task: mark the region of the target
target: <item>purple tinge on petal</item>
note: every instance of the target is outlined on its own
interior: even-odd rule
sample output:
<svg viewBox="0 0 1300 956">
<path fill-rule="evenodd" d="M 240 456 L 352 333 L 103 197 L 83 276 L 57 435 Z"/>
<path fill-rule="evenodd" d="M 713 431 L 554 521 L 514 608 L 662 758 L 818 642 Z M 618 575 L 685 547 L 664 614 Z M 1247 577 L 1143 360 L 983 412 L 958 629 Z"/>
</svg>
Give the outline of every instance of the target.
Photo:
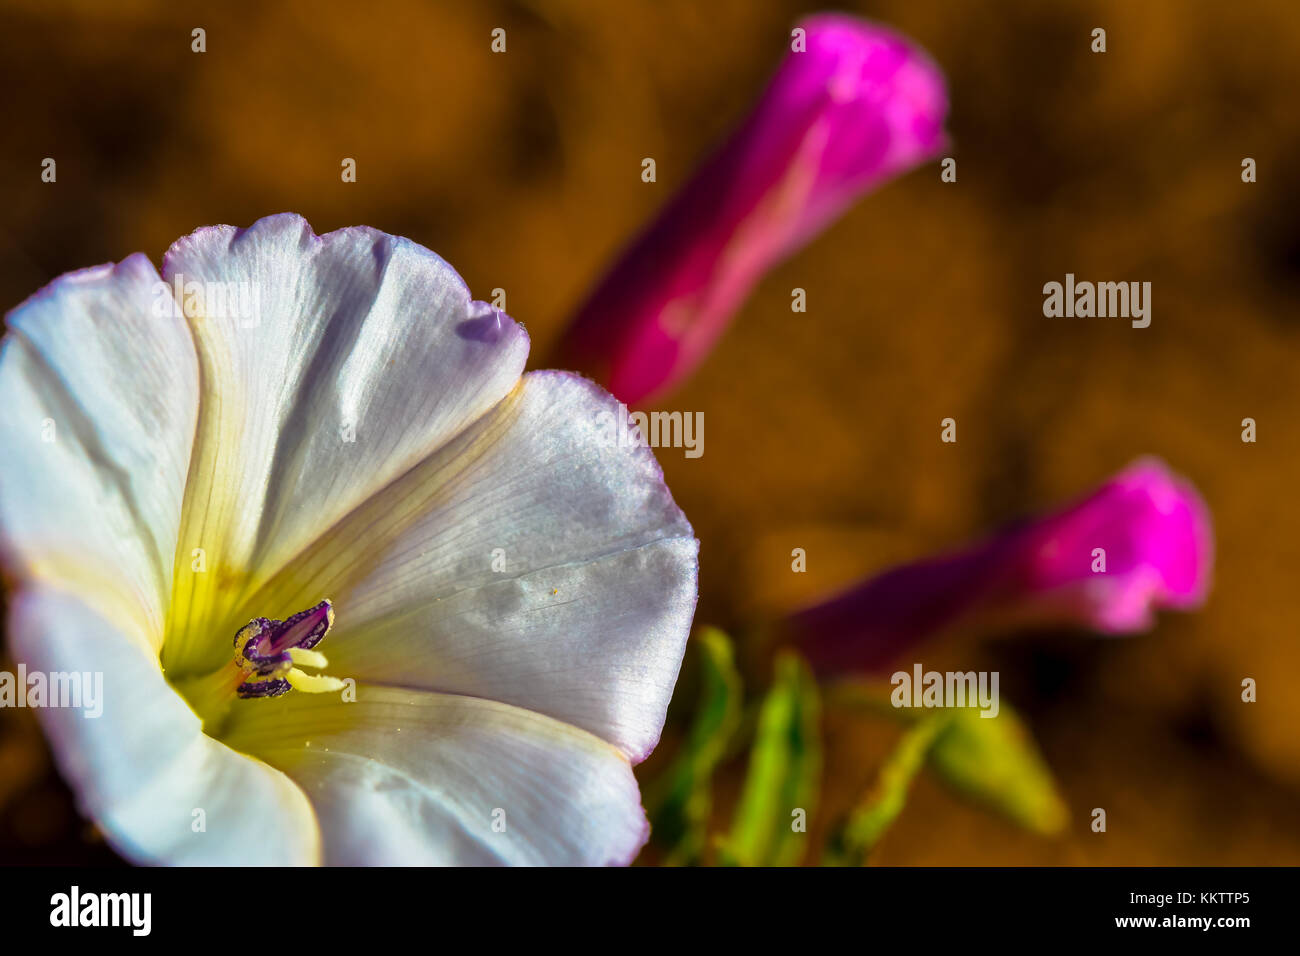
<svg viewBox="0 0 1300 956">
<path fill-rule="evenodd" d="M 1083 500 L 1057 513 L 1008 529 L 968 549 L 892 569 L 827 602 L 796 613 L 786 623 L 786 636 L 800 646 L 822 675 L 874 669 L 887 664 L 922 641 L 960 629 L 976 632 L 1024 626 L 1076 626 L 1111 634 L 1133 633 L 1151 627 L 1155 608 L 1187 610 L 1202 604 L 1209 588 L 1213 559 L 1213 538 L 1209 512 L 1196 490 L 1154 459 L 1142 459 L 1124 470 Z"/>
<path fill-rule="evenodd" d="M 767 269 L 813 237 L 862 193 L 936 155 L 943 144 L 947 101 L 942 74 L 919 48 L 885 28 L 844 15 L 820 15 L 801 23 L 806 49 L 789 52 L 748 119 L 704 165 L 599 284 L 579 312 L 561 344 L 558 359 L 593 375 L 625 402 L 635 403 L 680 381 L 703 359 L 752 287 Z"/>
<path fill-rule="evenodd" d="M 491 345 L 496 344 L 505 333 L 505 327 L 508 320 L 500 310 L 484 305 L 484 313 L 476 317 L 463 320 L 455 328 L 456 334 L 462 338 Z"/>
</svg>

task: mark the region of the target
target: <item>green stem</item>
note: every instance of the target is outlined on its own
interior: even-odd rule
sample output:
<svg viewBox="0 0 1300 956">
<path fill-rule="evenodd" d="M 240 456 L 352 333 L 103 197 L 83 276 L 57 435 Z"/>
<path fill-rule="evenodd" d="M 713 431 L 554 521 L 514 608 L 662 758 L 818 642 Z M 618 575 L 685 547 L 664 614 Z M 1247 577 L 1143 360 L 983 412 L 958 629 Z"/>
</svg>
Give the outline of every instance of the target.
<svg viewBox="0 0 1300 956">
<path fill-rule="evenodd" d="M 825 856 L 824 865 L 839 866 L 861 865 L 903 809 L 913 781 L 921 769 L 932 746 L 951 719 L 951 714 L 941 713 L 924 719 L 906 731 L 882 768 L 875 784 L 863 803 L 852 813 L 833 838 Z"/>
</svg>

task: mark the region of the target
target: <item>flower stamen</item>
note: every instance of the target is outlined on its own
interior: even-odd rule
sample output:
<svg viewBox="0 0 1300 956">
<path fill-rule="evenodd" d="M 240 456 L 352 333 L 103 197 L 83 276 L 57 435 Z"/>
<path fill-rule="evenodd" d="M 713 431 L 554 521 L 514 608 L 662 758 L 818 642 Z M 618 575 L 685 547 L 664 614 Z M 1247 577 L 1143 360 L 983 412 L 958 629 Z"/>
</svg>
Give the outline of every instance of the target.
<svg viewBox="0 0 1300 956">
<path fill-rule="evenodd" d="M 324 655 L 316 651 L 292 646 L 288 651 L 294 665 L 311 667 L 320 670 L 328 666 L 328 660 Z"/>
<path fill-rule="evenodd" d="M 325 693 L 340 690 L 346 685 L 342 680 L 326 675 L 310 675 L 295 667 L 288 671 L 285 679 L 292 688 L 309 693 Z"/>
<path fill-rule="evenodd" d="M 337 678 L 306 673 L 302 668 L 324 669 L 329 659 L 312 648 L 323 639 L 334 621 L 332 603 L 325 599 L 317 605 L 293 615 L 283 621 L 255 618 L 237 632 L 234 639 L 235 663 L 245 678 L 237 688 L 238 697 L 245 699 L 280 696 L 293 688 L 310 693 L 323 693 L 343 689 L 345 683 Z"/>
</svg>

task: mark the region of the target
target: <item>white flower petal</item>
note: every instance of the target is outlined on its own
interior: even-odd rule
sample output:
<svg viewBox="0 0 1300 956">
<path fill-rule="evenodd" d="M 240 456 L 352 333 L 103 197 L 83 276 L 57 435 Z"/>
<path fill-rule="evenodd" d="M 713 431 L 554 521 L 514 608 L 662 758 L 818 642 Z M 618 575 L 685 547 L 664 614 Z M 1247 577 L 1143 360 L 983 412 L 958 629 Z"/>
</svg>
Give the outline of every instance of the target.
<svg viewBox="0 0 1300 956">
<path fill-rule="evenodd" d="M 247 615 L 288 613 L 327 597 L 335 602 L 336 624 L 321 649 L 331 661 L 330 673 L 372 682 L 489 698 L 534 710 L 590 731 L 620 747 L 636 763 L 656 744 L 676 679 L 696 602 L 697 543 L 683 514 L 674 504 L 651 452 L 645 447 L 619 447 L 613 442 L 615 415 L 626 415 L 611 395 L 576 375 L 531 372 L 513 395 L 461 436 L 328 533 L 313 550 L 243 609 Z"/>
<path fill-rule="evenodd" d="M 114 620 L 127 621 L 156 647 L 161 643 L 198 401 L 197 359 L 189 331 L 181 318 L 171 315 L 172 299 L 146 257 L 137 253 L 119 264 L 96 267 L 63 276 L 9 313 L 10 332 L 0 356 L 0 442 L 6 466 L 0 474 L 0 520 L 5 530 L 8 556 L 19 576 L 56 581 L 77 591 Z"/>
<path fill-rule="evenodd" d="M 301 216 L 283 215 L 263 219 L 244 231 L 225 226 L 205 228 L 174 244 L 163 260 L 167 281 L 197 282 L 256 300 L 256 310 L 212 310 L 191 320 L 201 362 L 203 389 L 193 472 L 181 534 L 181 549 L 204 548 L 208 560 L 202 574 L 178 565 L 176 606 L 164 659 L 189 671 L 217 665 L 226 649 L 213 635 L 229 636 L 243 622 L 229 617 L 235 602 L 311 543 L 317 535 L 462 430 L 510 391 L 522 371 L 529 343 L 521 327 L 487 304 L 472 301 L 464 281 L 439 257 L 415 243 L 360 226 L 316 237 Z"/>
<path fill-rule="evenodd" d="M 631 766 L 619 751 L 588 733 L 520 708 L 480 699 L 359 685 L 355 703 L 342 703 L 338 696 L 290 694 L 280 698 L 245 702 L 234 721 L 229 743 L 280 768 L 306 789 L 321 820 L 326 863 L 358 865 L 602 865 L 630 863 L 649 834 Z"/>
<path fill-rule="evenodd" d="M 127 635 L 72 596 L 32 587 L 17 596 L 11 614 L 10 635 L 15 656 L 30 672 L 102 674 L 102 714 L 93 718 L 86 709 L 44 707 L 38 712 L 62 773 L 77 793 L 81 811 L 97 821 L 114 847 L 138 862 L 177 864 L 310 864 L 319 861 L 320 837 L 313 812 L 303 792 L 279 771 L 205 736 L 195 715 L 165 681 L 155 652 L 143 641 Z M 194 830 L 201 818 L 204 829 Z"/>
</svg>

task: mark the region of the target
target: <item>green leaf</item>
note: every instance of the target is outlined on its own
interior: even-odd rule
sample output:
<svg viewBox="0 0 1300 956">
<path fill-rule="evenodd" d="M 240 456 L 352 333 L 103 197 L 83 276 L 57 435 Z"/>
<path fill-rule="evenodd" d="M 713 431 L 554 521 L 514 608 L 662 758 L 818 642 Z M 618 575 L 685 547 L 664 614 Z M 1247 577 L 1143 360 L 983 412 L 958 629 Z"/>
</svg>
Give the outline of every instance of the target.
<svg viewBox="0 0 1300 956">
<path fill-rule="evenodd" d="M 833 835 L 823 860 L 823 865 L 840 866 L 861 866 L 884 834 L 904 808 L 913 781 L 924 765 L 931 749 L 942 736 L 951 718 L 949 713 L 942 712 L 926 717 L 906 730 L 883 766 L 874 786 L 863 801 Z"/>
<path fill-rule="evenodd" d="M 1057 790 L 1050 770 L 1022 721 L 1009 707 L 1003 704 L 996 718 L 982 717 L 979 708 L 961 708 L 953 713 L 953 719 L 930 753 L 931 766 L 944 781 L 960 792 L 1002 813 L 1021 826 L 1040 834 L 1055 834 L 1067 824 L 1068 810 Z"/>
<path fill-rule="evenodd" d="M 723 631 L 706 627 L 695 634 L 695 641 L 703 658 L 700 700 L 689 734 L 671 766 L 648 787 L 646 800 L 656 841 L 669 849 L 664 863 L 670 865 L 691 865 L 699 862 L 706 848 L 708 822 L 712 805 L 712 776 L 740 722 L 742 690 L 731 641 Z"/>
<path fill-rule="evenodd" d="M 817 686 L 806 663 L 795 653 L 786 651 L 776 661 L 774 682 L 761 705 L 747 775 L 729 837 L 720 843 L 720 862 L 750 866 L 795 866 L 805 853 L 807 824 L 813 814 L 818 796 L 821 768 L 820 704 Z"/>
</svg>

